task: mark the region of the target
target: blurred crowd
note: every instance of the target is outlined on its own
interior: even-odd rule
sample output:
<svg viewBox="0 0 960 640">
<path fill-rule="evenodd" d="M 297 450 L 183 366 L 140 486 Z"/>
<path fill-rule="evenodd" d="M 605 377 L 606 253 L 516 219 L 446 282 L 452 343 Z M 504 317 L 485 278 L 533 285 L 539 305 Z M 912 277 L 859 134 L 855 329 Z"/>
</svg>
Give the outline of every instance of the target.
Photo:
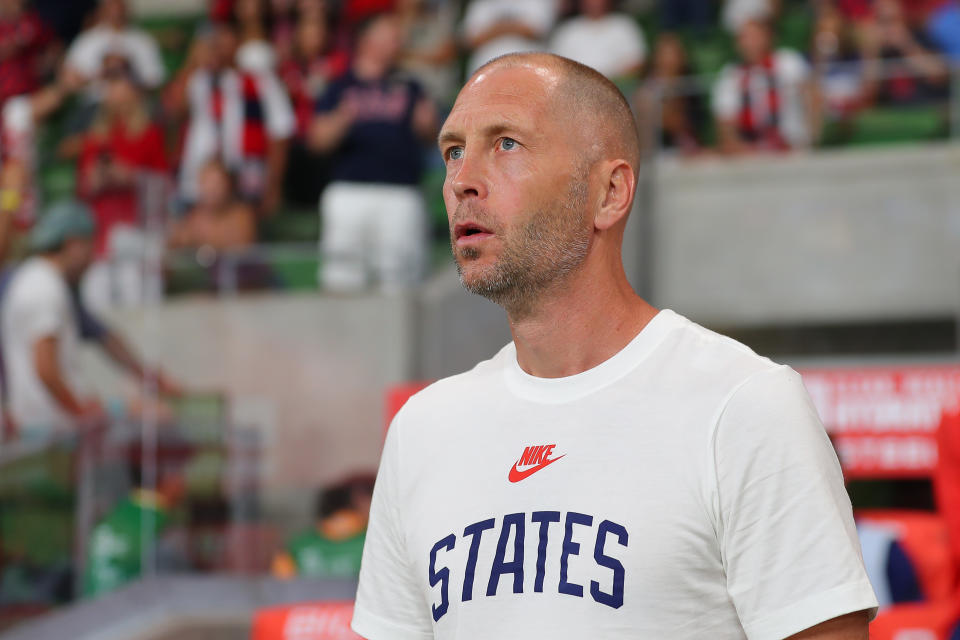
<svg viewBox="0 0 960 640">
<path fill-rule="evenodd" d="M 649 150 L 673 150 L 681 155 L 790 150 L 819 144 L 828 126 L 834 138 L 850 128 L 858 113 L 880 106 L 941 105 L 949 96 L 951 62 L 960 58 L 960 1 L 947 0 L 627 0 L 619 7 L 611 0 L 213 0 L 209 0 L 194 34 L 149 32 L 137 27 L 125 0 L 73 2 L 1 0 L 0 13 L 0 254 L 19 256 L 30 246 L 15 239 L 42 214 L 40 144 L 51 120 L 57 122 L 54 158 L 75 168 L 73 196 L 89 205 L 94 217 L 94 261 L 82 294 L 93 307 L 143 298 L 142 286 L 117 284 L 98 262 L 158 250 L 196 251 L 200 263 L 216 266 L 217 256 L 251 249 L 261 238 L 260 229 L 291 208 L 320 208 L 320 285 L 331 291 L 357 291 L 376 284 L 389 290 L 421 281 L 429 261 L 431 222 L 421 189 L 425 174 L 442 175 L 442 162 L 433 149 L 433 137 L 463 78 L 492 57 L 513 51 L 548 50 L 588 64 L 615 80 L 635 106 Z M 181 49 L 177 63 L 165 62 L 164 50 Z M 250 280 L 269 284 L 270 276 L 253 270 Z"/>
</svg>

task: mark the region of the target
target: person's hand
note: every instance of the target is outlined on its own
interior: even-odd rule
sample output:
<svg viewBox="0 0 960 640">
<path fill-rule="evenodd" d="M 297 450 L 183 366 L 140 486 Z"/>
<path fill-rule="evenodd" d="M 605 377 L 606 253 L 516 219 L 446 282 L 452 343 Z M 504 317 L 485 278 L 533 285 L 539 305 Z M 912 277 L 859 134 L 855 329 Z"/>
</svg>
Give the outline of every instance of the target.
<svg viewBox="0 0 960 640">
<path fill-rule="evenodd" d="M 349 94 L 342 99 L 336 108 L 335 112 L 342 126 L 349 127 L 356 121 L 359 111 L 357 99 L 353 96 Z"/>
<path fill-rule="evenodd" d="M 57 83 L 65 94 L 69 95 L 81 89 L 87 82 L 87 78 L 78 70 L 68 64 L 64 64 L 57 76 Z"/>
<path fill-rule="evenodd" d="M 271 217 L 279 209 L 282 202 L 282 196 L 281 189 L 272 185 L 267 185 L 260 203 L 260 214 L 264 217 Z"/>
<path fill-rule="evenodd" d="M 104 430 L 107 425 L 107 412 L 98 398 L 91 397 L 83 399 L 79 402 L 79 407 L 74 416 L 81 430 L 86 433 L 98 432 Z"/>
<path fill-rule="evenodd" d="M 168 376 L 163 372 L 161 371 L 157 373 L 157 389 L 161 395 L 172 397 L 182 397 L 185 393 L 185 389 L 177 382 Z"/>
</svg>

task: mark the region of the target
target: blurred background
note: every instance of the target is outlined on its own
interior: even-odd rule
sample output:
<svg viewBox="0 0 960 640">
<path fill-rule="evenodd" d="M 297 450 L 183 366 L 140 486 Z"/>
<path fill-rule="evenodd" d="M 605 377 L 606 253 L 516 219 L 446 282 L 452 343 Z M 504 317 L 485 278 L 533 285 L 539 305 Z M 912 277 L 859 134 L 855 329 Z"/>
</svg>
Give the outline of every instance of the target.
<svg viewBox="0 0 960 640">
<path fill-rule="evenodd" d="M 329 640 L 346 637 L 371 491 L 385 428 L 405 399 L 432 380 L 465 370 L 510 340 L 502 310 L 459 289 L 441 196 L 444 168 L 432 142 L 464 79 L 485 60 L 510 51 L 548 50 L 586 63 L 614 79 L 637 112 L 644 150 L 640 186 L 624 249 L 627 271 L 638 293 L 800 370 L 838 450 L 856 512 L 866 564 L 883 607 L 871 637 L 905 640 L 960 638 L 960 344 L 960 0 L 77 0 L 0 0 L 0 512 L 0 638 Z"/>
</svg>

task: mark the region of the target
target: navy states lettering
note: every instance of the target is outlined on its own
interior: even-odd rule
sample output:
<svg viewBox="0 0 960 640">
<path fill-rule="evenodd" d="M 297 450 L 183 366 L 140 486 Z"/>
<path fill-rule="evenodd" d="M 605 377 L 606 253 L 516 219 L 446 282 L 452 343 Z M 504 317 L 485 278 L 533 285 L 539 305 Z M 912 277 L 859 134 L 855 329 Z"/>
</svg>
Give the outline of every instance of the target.
<svg viewBox="0 0 960 640">
<path fill-rule="evenodd" d="M 558 593 L 583 598 L 586 592 L 596 603 L 617 609 L 624 604 L 625 567 L 617 557 L 617 546 L 627 548 L 629 536 L 625 527 L 615 522 L 572 511 L 563 514 L 559 511 L 535 511 L 507 514 L 500 519 L 490 518 L 467 525 L 459 537 L 452 533 L 440 539 L 432 546 L 429 556 L 429 583 L 438 595 L 431 608 L 434 621 L 439 621 L 448 611 L 451 597 L 459 597 L 461 603 L 470 601 L 477 597 L 494 596 L 499 592 L 524 593 L 525 576 L 534 574 L 533 593 L 544 593 L 548 549 L 559 544 L 559 581 L 555 587 Z M 596 566 L 596 572 L 588 576 L 570 576 L 569 565 L 571 556 L 591 554 Z M 490 566 L 478 566 L 481 541 L 496 539 L 496 549 Z M 468 550 L 464 566 L 449 566 L 444 557 L 458 546 L 463 544 Z M 525 540 L 528 535 L 537 537 L 537 558 L 525 558 Z M 455 574 L 462 578 L 461 592 L 451 594 L 451 581 Z M 612 574 L 612 588 L 610 592 L 603 591 L 599 579 L 608 584 Z"/>
</svg>

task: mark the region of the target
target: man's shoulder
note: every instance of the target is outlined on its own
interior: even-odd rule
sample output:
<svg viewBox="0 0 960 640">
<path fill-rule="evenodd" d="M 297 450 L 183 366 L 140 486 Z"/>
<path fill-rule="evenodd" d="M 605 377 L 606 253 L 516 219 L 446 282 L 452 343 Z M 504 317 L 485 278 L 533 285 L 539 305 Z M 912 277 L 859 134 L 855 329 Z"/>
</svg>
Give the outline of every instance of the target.
<svg viewBox="0 0 960 640">
<path fill-rule="evenodd" d="M 665 370 L 673 370 L 675 375 L 683 378 L 698 386 L 707 385 L 730 389 L 740 385 L 755 374 L 782 368 L 780 364 L 758 354 L 746 345 L 728 336 L 718 333 L 679 315 L 668 352 L 668 359 L 664 366 Z"/>
<path fill-rule="evenodd" d="M 492 357 L 479 363 L 467 371 L 437 380 L 412 396 L 401 410 L 405 417 L 431 416 L 439 409 L 459 405 L 461 409 L 466 404 L 473 402 L 488 402 L 491 387 L 501 382 L 504 365 L 507 357 L 514 353 L 511 342 Z"/>
<path fill-rule="evenodd" d="M 59 297 L 62 293 L 63 283 L 52 266 L 45 264 L 41 258 L 34 258 L 28 260 L 18 267 L 10 279 L 5 297 L 6 301 L 16 301 L 25 297 L 31 300 L 35 300 Z"/>
</svg>

